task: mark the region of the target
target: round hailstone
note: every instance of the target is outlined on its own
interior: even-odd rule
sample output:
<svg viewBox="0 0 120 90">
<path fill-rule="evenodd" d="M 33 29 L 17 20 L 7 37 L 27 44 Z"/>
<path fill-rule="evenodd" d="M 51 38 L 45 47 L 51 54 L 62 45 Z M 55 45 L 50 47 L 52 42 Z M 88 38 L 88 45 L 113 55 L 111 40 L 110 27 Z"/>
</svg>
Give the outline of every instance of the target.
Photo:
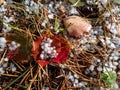
<svg viewBox="0 0 120 90">
<path fill-rule="evenodd" d="M 4 74 L 5 72 L 3 68 L 4 67 L 0 67 L 0 74 Z"/>
<path fill-rule="evenodd" d="M 9 65 L 7 63 L 3 63 L 3 67 L 5 68 Z"/>
<path fill-rule="evenodd" d="M 48 18 L 51 19 L 55 18 L 54 17 L 54 15 L 55 14 L 52 13 L 48 14 Z"/>
<path fill-rule="evenodd" d="M 17 68 L 15 67 L 13 63 L 12 64 L 11 62 L 10 67 L 12 71 L 12 72 L 16 71 Z"/>
<path fill-rule="evenodd" d="M 79 82 L 77 78 L 76 80 L 75 78 L 74 83 L 78 84 L 78 82 Z"/>
<path fill-rule="evenodd" d="M 83 82 L 79 82 L 81 83 L 77 83 L 79 84 L 77 85 L 81 87 L 85 85 L 84 84 Z"/>
<path fill-rule="evenodd" d="M 76 74 L 74 74 L 74 77 L 77 79 L 80 77 Z"/>
<path fill-rule="evenodd" d="M 92 71 L 94 70 L 94 65 L 90 65 L 89 69 Z"/>
<path fill-rule="evenodd" d="M 17 68 L 15 67 L 13 67 L 11 68 L 12 72 L 16 71 Z"/>
<path fill-rule="evenodd" d="M 44 59 L 44 54 L 40 54 L 40 58 L 43 59 Z"/>
<path fill-rule="evenodd" d="M 100 66 L 98 66 L 97 69 L 100 73 L 102 71 L 102 67 Z"/>
<path fill-rule="evenodd" d="M 108 0 L 100 0 L 103 5 L 107 4 Z"/>
<path fill-rule="evenodd" d="M 119 66 L 118 62 L 113 62 L 113 65 L 117 66 L 118 64 Z"/>
<path fill-rule="evenodd" d="M 4 58 L 4 61 L 7 62 L 10 60 L 8 58 Z"/>
</svg>

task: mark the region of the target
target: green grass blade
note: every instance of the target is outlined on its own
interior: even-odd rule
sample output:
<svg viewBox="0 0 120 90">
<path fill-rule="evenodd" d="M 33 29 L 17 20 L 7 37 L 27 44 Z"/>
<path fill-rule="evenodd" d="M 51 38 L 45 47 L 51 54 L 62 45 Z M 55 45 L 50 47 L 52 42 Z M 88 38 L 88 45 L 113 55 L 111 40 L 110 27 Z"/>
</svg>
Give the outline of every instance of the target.
<svg viewBox="0 0 120 90">
<path fill-rule="evenodd" d="M 27 71 L 26 69 L 24 73 L 23 73 L 18 77 L 6 86 L 2 89 L 5 90 L 7 89 L 18 80 L 26 74 L 29 70 L 28 68 Z"/>
</svg>

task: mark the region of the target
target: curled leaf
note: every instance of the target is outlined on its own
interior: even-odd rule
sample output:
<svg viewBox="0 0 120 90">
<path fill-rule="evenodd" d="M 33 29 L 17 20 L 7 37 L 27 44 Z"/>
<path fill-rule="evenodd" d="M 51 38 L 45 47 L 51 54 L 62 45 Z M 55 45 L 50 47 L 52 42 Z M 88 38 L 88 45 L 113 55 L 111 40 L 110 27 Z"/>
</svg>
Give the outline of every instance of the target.
<svg viewBox="0 0 120 90">
<path fill-rule="evenodd" d="M 70 36 L 72 36 L 77 37 L 82 36 L 90 31 L 92 27 L 90 23 L 85 19 L 81 17 L 77 16 L 70 16 L 64 19 L 64 24 L 67 29 L 68 32 Z"/>
</svg>

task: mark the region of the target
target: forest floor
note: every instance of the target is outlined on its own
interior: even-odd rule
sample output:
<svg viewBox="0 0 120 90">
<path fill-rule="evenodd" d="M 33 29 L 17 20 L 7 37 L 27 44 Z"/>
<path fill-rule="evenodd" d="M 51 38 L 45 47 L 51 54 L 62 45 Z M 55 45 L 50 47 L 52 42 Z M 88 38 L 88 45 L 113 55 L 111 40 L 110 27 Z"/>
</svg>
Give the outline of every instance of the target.
<svg viewBox="0 0 120 90">
<path fill-rule="evenodd" d="M 120 29 L 120 4 L 119 0 L 57 0 L 0 0 L 0 90 L 47 90 L 120 90 Z"/>
</svg>

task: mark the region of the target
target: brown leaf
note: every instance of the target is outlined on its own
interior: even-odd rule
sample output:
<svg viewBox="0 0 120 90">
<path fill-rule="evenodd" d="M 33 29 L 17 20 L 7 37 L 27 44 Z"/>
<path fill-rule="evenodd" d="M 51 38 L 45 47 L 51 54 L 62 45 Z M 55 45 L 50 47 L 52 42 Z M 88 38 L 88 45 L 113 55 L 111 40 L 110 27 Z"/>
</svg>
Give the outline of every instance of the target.
<svg viewBox="0 0 120 90">
<path fill-rule="evenodd" d="M 0 0 L 0 6 L 4 1 L 5 0 Z"/>
<path fill-rule="evenodd" d="M 82 36 L 90 31 L 92 27 L 90 23 L 85 19 L 81 17 L 77 16 L 73 15 L 75 16 L 70 16 L 64 19 L 64 24 L 67 29 L 68 32 L 70 36 L 72 36 L 77 37 Z"/>
</svg>

